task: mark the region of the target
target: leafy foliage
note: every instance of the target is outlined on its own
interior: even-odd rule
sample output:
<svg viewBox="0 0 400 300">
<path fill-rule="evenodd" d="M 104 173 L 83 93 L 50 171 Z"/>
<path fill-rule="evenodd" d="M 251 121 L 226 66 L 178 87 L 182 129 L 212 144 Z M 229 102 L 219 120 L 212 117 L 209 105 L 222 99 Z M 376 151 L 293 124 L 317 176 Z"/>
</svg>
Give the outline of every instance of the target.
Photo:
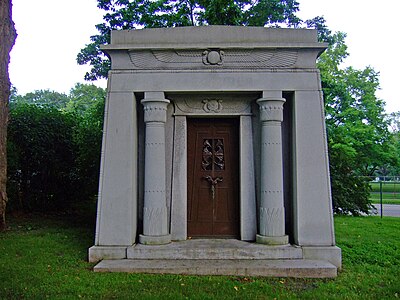
<svg viewBox="0 0 400 300">
<path fill-rule="evenodd" d="M 330 36 L 331 46 L 319 57 L 318 66 L 320 70 L 325 103 L 326 120 L 330 158 L 330 167 L 334 208 L 336 212 L 357 214 L 361 212 L 367 213 L 370 205 L 368 198 L 369 192 L 368 182 L 358 176 L 371 176 L 382 166 L 386 164 L 395 165 L 397 161 L 392 136 L 388 129 L 388 122 L 384 110 L 384 102 L 376 97 L 375 93 L 379 86 L 379 74 L 370 67 L 360 70 L 354 69 L 353 67 L 341 68 L 341 64 L 348 55 L 345 43 L 345 33 L 338 32 Z"/>
<path fill-rule="evenodd" d="M 332 199 L 334 212 L 340 214 L 346 214 L 359 215 L 361 212 L 368 213 L 371 203 L 369 199 L 370 191 L 370 187 L 367 180 L 363 177 L 357 176 L 354 170 L 351 166 L 353 164 L 352 159 L 345 155 L 346 153 L 334 147 L 332 140 L 329 144 L 330 148 L 330 173 L 332 189 Z"/>
<path fill-rule="evenodd" d="M 106 98 L 106 93 L 105 89 L 96 86 L 92 84 L 85 84 L 77 83 L 71 90 L 69 96 L 69 100 L 63 109 L 64 111 L 74 113 L 80 116 L 84 116 L 89 111 L 90 111 L 101 102 L 104 102 L 105 96 Z"/>
<path fill-rule="evenodd" d="M 10 209 L 36 210 L 59 209 L 65 208 L 70 200 L 74 189 L 72 175 L 70 171 L 74 163 L 74 153 L 71 130 L 74 126 L 74 120 L 71 115 L 64 114 L 52 107 L 42 107 L 32 104 L 22 103 L 17 105 L 11 110 L 10 116 L 8 142 L 9 164 L 8 166 Z"/>
<path fill-rule="evenodd" d="M 400 175 L 400 111 L 396 112 L 390 113 L 387 119 L 390 125 L 389 127 L 392 135 L 392 139 L 394 151 L 393 152 L 397 159 L 397 163 L 393 164 L 388 163 L 380 167 L 376 174 L 386 176 L 396 176 Z"/>
<path fill-rule="evenodd" d="M 11 106 L 17 103 L 22 103 L 33 104 L 40 107 L 49 106 L 59 109 L 63 108 L 69 102 L 70 98 L 65 94 L 49 90 L 38 90 L 25 94 L 24 96 L 18 95 L 17 91 L 15 87 L 11 94 L 10 99 L 10 104 Z"/>
<path fill-rule="evenodd" d="M 238 25 L 261 26 L 277 26 L 282 23 L 291 26 L 298 26 L 302 21 L 295 15 L 299 8 L 298 2 L 294 0 L 262 0 L 256 1 L 246 0 L 130 0 L 98 0 L 98 7 L 105 11 L 104 22 L 95 26 L 100 33 L 91 37 L 91 42 L 84 47 L 77 56 L 78 65 L 89 64 L 93 67 L 85 76 L 85 80 L 94 80 L 107 77 L 107 73 L 110 68 L 110 62 L 100 49 L 100 45 L 110 43 L 110 30 L 146 28 L 210 25 Z"/>
<path fill-rule="evenodd" d="M 100 97 L 87 108 L 79 118 L 77 118 L 77 123 L 73 135 L 73 139 L 76 149 L 76 159 L 75 163 L 79 181 L 80 198 L 83 200 L 87 199 L 93 203 L 97 200 L 96 197 L 98 189 L 98 181 L 100 170 L 100 163 L 103 123 L 104 113 L 105 95 Z"/>
<path fill-rule="evenodd" d="M 11 103 L 8 147 L 9 175 L 8 187 L 10 202 L 9 209 L 31 211 L 64 210 L 83 205 L 88 202 L 93 203 L 97 190 L 100 159 L 105 90 L 92 85 L 77 84 L 71 91 L 69 95 L 46 91 L 45 95 L 50 96 L 39 101 L 37 95 L 43 96 L 42 91 L 37 91 L 21 96 L 13 88 Z"/>
</svg>

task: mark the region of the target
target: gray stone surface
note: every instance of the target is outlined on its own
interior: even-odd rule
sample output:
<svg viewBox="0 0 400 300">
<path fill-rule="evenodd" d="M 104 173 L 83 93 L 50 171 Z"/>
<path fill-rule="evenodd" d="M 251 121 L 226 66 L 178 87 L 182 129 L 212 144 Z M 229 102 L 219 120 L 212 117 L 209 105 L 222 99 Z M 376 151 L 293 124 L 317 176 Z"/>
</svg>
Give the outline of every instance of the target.
<svg viewBox="0 0 400 300">
<path fill-rule="evenodd" d="M 203 275 L 207 274 L 222 275 L 304 277 L 336 277 L 338 264 L 340 261 L 340 249 L 336 247 L 316 247 L 304 250 L 303 248 L 289 245 L 271 246 L 231 239 L 197 239 L 170 243 L 166 245 L 146 245 L 138 244 L 126 249 L 126 259 L 115 261 L 116 257 L 111 257 L 100 262 L 93 270 L 100 272 L 166 273 L 175 274 L 192 274 Z"/>
<path fill-rule="evenodd" d="M 251 259 L 302 259 L 302 248 L 287 245 L 281 246 L 270 246 L 230 239 L 196 239 L 179 242 L 172 242 L 171 244 L 163 246 L 155 246 L 135 245 L 127 249 L 127 258 L 132 259 L 174 259 L 178 260 L 185 259 L 207 259 L 216 260 Z"/>
<path fill-rule="evenodd" d="M 333 214 L 329 173 L 325 125 L 324 120 L 324 111 L 321 91 L 296 91 L 294 105 L 294 153 L 294 184 L 295 188 L 294 203 L 294 221 L 295 225 L 294 234 L 295 244 L 303 246 L 330 246 L 335 245 L 335 239 L 333 225 Z"/>
<path fill-rule="evenodd" d="M 127 248 L 125 247 L 108 246 L 93 246 L 89 248 L 88 258 L 89 262 L 97 262 L 103 259 L 123 259 L 127 257 Z"/>
<path fill-rule="evenodd" d="M 257 100 L 260 107 L 261 136 L 260 145 L 261 143 L 260 172 L 260 197 L 259 220 L 259 233 L 256 238 L 256 242 L 273 245 L 288 244 L 288 238 L 285 234 L 285 213 L 283 187 L 282 132 L 281 124 L 283 120 L 283 106 L 286 101 L 282 96 L 282 91 L 263 91 L 263 97 Z"/>
<path fill-rule="evenodd" d="M 264 276 L 287 277 L 330 278 L 338 276 L 336 267 L 327 262 L 311 260 L 104 260 L 94 267 L 94 272 L 118 272 L 141 273 L 174 274 L 197 275 L 226 275 L 249 276 Z"/>
<path fill-rule="evenodd" d="M 340 248 L 335 246 L 330 246 L 332 247 L 302 247 L 303 251 L 303 257 L 306 259 L 320 260 L 327 261 L 333 264 L 334 265 L 339 269 L 341 269 L 342 265 L 342 259 L 341 250 Z"/>
<path fill-rule="evenodd" d="M 174 141 L 175 145 L 174 149 L 172 177 L 171 225 L 172 240 L 186 240 L 187 236 L 187 183 L 187 128 L 186 117 L 182 116 L 175 116 L 174 133 Z"/>
<path fill-rule="evenodd" d="M 165 99 L 163 93 L 150 92 L 145 94 L 145 99 L 141 101 L 144 107 L 144 121 L 146 125 L 145 138 L 145 168 L 144 177 L 145 177 L 144 186 L 143 233 L 139 237 L 139 242 L 143 244 L 165 244 L 171 242 L 171 235 L 169 234 L 168 217 L 168 212 L 166 200 L 166 162 L 165 157 L 166 153 L 165 140 L 165 125 L 167 118 L 167 107 L 170 101 Z"/>
<path fill-rule="evenodd" d="M 95 245 L 106 246 L 114 246 L 131 245 L 135 242 L 137 225 L 137 186 L 136 182 L 137 174 L 137 157 L 136 106 L 136 100 L 133 92 L 109 92 L 106 101 L 105 116 L 101 162 L 97 216 Z"/>
<path fill-rule="evenodd" d="M 307 46 L 307 43 L 315 45 L 317 38 L 316 31 L 302 29 L 294 31 L 290 29 L 276 29 L 272 30 L 262 27 L 206 26 L 204 27 L 180 27 L 173 30 L 164 28 L 135 31 L 132 35 L 129 30 L 123 31 L 114 31 L 112 37 L 111 44 L 116 45 L 133 45 L 140 48 L 166 48 L 170 43 L 173 48 L 176 48 L 176 44 L 188 44 L 191 48 L 195 48 L 194 43 L 201 43 L 202 46 L 215 42 L 215 46 L 235 46 L 237 42 L 241 45 L 246 44 L 246 48 L 250 48 L 256 44 L 264 46 L 265 42 L 284 44 L 293 43 L 301 43 Z M 116 47 L 109 47 L 113 49 Z"/>
<path fill-rule="evenodd" d="M 251 116 L 241 116 L 240 119 L 240 179 L 240 220 L 241 240 L 253 241 L 256 234 L 257 228 L 256 199 L 255 182 L 254 150 L 253 149 L 253 135 L 248 133 L 253 132 Z"/>
</svg>

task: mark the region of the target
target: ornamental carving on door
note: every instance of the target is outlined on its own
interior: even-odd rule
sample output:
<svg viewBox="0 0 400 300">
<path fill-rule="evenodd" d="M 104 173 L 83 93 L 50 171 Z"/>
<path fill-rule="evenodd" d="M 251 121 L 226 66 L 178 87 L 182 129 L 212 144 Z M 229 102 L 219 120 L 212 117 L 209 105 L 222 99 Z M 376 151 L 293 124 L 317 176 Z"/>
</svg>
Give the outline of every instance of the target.
<svg viewBox="0 0 400 300">
<path fill-rule="evenodd" d="M 217 170 L 225 170 L 224 147 L 224 143 L 223 139 L 204 139 L 203 143 L 202 160 L 202 169 L 206 171 Z"/>
</svg>

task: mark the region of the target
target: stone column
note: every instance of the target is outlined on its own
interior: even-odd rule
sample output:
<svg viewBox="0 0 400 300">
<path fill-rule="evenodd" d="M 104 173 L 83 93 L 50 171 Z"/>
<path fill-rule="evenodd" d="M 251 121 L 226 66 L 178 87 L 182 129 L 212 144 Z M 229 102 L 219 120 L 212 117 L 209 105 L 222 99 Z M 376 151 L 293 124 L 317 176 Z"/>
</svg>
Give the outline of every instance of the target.
<svg viewBox="0 0 400 300">
<path fill-rule="evenodd" d="M 168 244 L 171 240 L 171 236 L 168 229 L 168 217 L 166 201 L 166 178 L 165 155 L 165 127 L 167 106 L 170 100 L 164 99 L 164 93 L 153 92 L 145 93 L 145 99 L 141 101 L 144 107 L 144 121 L 146 125 L 145 134 L 145 161 L 144 184 L 143 232 L 139 237 L 139 242 L 143 244 Z"/>
<path fill-rule="evenodd" d="M 282 134 L 281 123 L 283 120 L 283 105 L 285 101 L 282 97 L 281 91 L 269 91 L 263 93 L 263 98 L 256 100 L 260 107 L 261 137 L 261 166 L 259 220 L 259 233 L 256 237 L 256 242 L 271 245 L 282 245 L 288 243 L 288 237 L 285 233 L 285 217 L 283 193 L 283 172 L 282 149 Z"/>
</svg>

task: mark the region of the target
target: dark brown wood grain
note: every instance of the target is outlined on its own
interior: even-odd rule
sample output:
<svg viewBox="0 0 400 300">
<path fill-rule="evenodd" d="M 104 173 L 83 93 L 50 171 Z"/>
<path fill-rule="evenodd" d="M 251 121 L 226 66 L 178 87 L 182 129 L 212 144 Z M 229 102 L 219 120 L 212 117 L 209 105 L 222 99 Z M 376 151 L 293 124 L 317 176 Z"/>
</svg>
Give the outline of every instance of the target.
<svg viewBox="0 0 400 300">
<path fill-rule="evenodd" d="M 238 119 L 188 119 L 188 237 L 239 237 L 239 168 Z M 212 184 L 213 180 L 215 189 L 213 198 Z"/>
</svg>

